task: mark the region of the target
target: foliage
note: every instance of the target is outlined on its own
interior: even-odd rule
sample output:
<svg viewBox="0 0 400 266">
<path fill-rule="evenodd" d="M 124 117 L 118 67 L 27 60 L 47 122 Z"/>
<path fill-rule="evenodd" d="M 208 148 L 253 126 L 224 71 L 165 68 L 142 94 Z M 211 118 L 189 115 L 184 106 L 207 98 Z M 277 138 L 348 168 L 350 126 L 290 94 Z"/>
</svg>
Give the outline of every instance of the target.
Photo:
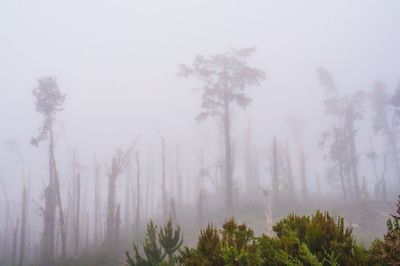
<svg viewBox="0 0 400 266">
<path fill-rule="evenodd" d="M 255 68 L 248 66 L 246 60 L 255 52 L 256 48 L 246 48 L 238 50 L 232 49 L 226 53 L 213 55 L 208 57 L 197 55 L 191 66 L 184 65 L 180 65 L 180 70 L 179 75 L 183 77 L 194 77 L 205 84 L 199 90 L 202 94 L 202 110 L 197 117 L 197 121 L 203 121 L 212 116 L 223 116 L 226 110 L 231 103 L 235 103 L 244 109 L 250 104 L 251 100 L 243 91 L 250 86 L 257 86 L 265 77 L 264 72 Z"/>
<path fill-rule="evenodd" d="M 387 224 L 387 232 L 384 236 L 383 249 L 383 255 L 384 261 L 390 265 L 400 265 L 400 195 L 399 199 L 396 205 L 397 207 L 396 214 L 392 215 L 392 219 L 388 219 Z"/>
<path fill-rule="evenodd" d="M 244 224 L 237 224 L 234 219 L 230 219 L 225 222 L 220 230 L 209 224 L 205 229 L 201 231 L 197 246 L 195 249 L 186 248 L 181 251 L 181 255 L 179 261 L 184 265 L 235 265 L 261 265 L 261 255 L 254 232 Z"/>
<path fill-rule="evenodd" d="M 257 265 L 298 266 L 303 265 L 314 266 L 363 265 L 400 265 L 400 197 L 397 206 L 397 213 L 388 220 L 388 231 L 383 240 L 375 240 L 367 250 L 354 241 L 351 228 L 345 228 L 343 218 L 334 219 L 329 213 L 318 211 L 310 216 L 300 216 L 292 214 L 281 220 L 273 227 L 276 237 L 271 237 L 264 235 L 256 237 L 252 229 L 244 224 L 239 224 L 232 218 L 226 221 L 220 229 L 211 224 L 201 230 L 196 247 L 179 248 L 182 243 L 180 236 L 179 225 L 174 230 L 171 220 L 160 231 L 157 243 L 157 230 L 153 223 L 149 223 L 144 247 L 145 259 L 139 255 L 138 246 L 134 245 L 135 260 L 131 258 L 127 251 L 127 261 L 129 265 L 179 265 L 202 266 L 221 266 L 225 265 L 234 266 Z M 179 255 L 173 255 L 179 249 Z M 166 255 L 171 258 L 165 260 Z"/>
<path fill-rule="evenodd" d="M 146 238 L 143 245 L 143 251 L 145 254 L 145 256 L 140 255 L 139 249 L 137 245 L 133 244 L 134 253 L 134 257 L 131 257 L 128 251 L 126 253 L 126 261 L 128 265 L 137 266 L 146 266 L 169 265 L 174 265 L 175 259 L 174 254 L 180 247 L 183 241 L 180 232 L 180 226 L 173 227 L 172 222 L 170 218 L 165 226 L 160 231 L 157 239 L 157 226 L 150 220 L 147 226 Z M 168 261 L 164 261 L 167 254 L 168 256 Z"/>
</svg>

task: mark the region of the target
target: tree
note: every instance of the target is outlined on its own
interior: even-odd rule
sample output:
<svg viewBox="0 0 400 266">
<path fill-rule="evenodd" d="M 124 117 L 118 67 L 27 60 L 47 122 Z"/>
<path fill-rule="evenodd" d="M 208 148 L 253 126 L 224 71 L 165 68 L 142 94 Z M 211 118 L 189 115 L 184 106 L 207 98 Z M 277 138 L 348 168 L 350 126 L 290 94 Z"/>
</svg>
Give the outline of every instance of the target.
<svg viewBox="0 0 400 266">
<path fill-rule="evenodd" d="M 272 147 L 271 166 L 272 186 L 272 196 L 273 202 L 274 204 L 278 204 L 280 200 L 279 199 L 279 174 L 280 176 L 279 169 L 279 164 L 278 147 L 276 137 L 273 138 Z"/>
<path fill-rule="evenodd" d="M 112 159 L 111 168 L 107 167 L 108 185 L 107 208 L 106 226 L 106 230 L 105 243 L 111 246 L 115 239 L 115 226 L 117 221 L 116 220 L 115 211 L 116 213 L 116 181 L 119 175 L 124 171 L 127 166 L 129 158 L 134 147 L 134 145 L 124 152 L 120 148 L 116 151 Z"/>
<path fill-rule="evenodd" d="M 387 220 L 387 232 L 384 236 L 384 260 L 390 265 L 400 265 L 400 195 L 398 201 L 396 204 L 397 209 L 396 210 L 396 214 L 391 215 L 392 219 Z"/>
<path fill-rule="evenodd" d="M 168 257 L 169 263 L 173 263 L 174 261 L 173 255 L 181 246 L 183 242 L 183 238 L 181 236 L 180 227 L 178 224 L 174 229 L 173 223 L 171 217 L 170 217 L 166 225 L 162 228 L 161 229 L 159 235 L 159 240 L 160 244 L 163 248 Z"/>
<path fill-rule="evenodd" d="M 388 147 L 388 151 L 390 151 L 390 156 L 392 160 L 397 180 L 400 182 L 400 166 L 398 150 L 398 138 L 400 122 L 397 118 L 396 111 L 398 111 L 393 103 L 396 103 L 396 95 L 391 97 L 387 92 L 387 88 L 385 84 L 381 81 L 376 81 L 372 90 L 369 94 L 370 102 L 374 114 L 372 118 L 373 127 L 375 135 L 383 135 L 386 139 Z"/>
<path fill-rule="evenodd" d="M 249 87 L 258 85 L 265 77 L 264 72 L 255 68 L 248 66 L 247 59 L 255 52 L 255 48 L 246 48 L 238 50 L 232 49 L 226 53 L 213 55 L 208 57 L 197 55 L 191 66 L 180 65 L 180 71 L 179 75 L 183 77 L 193 77 L 202 82 L 202 86 L 198 90 L 202 95 L 202 101 L 201 110 L 197 118 L 198 123 L 210 117 L 215 117 L 223 126 L 225 154 L 224 158 L 225 184 L 226 195 L 225 200 L 226 209 L 229 214 L 233 208 L 233 150 L 231 137 L 232 109 L 234 102 L 242 108 L 246 107 L 250 104 L 251 100 L 244 91 Z"/>
<path fill-rule="evenodd" d="M 58 178 L 55 167 L 54 145 L 55 145 L 53 128 L 57 113 L 62 110 L 62 106 L 65 100 L 66 95 L 59 90 L 55 77 L 48 76 L 38 79 L 38 86 L 33 90 L 33 94 L 36 98 L 36 111 L 43 115 L 44 119 L 43 123 L 39 130 L 39 135 L 36 137 L 31 139 L 31 145 L 38 146 L 40 142 L 46 139 L 48 140 L 49 160 L 49 182 L 45 189 L 44 196 L 45 201 L 44 214 L 44 229 L 42 239 L 42 264 L 45 266 L 50 265 L 54 265 L 55 258 L 54 251 L 54 238 L 55 232 L 56 210 L 58 204 L 60 215 L 60 225 L 62 238 L 65 237 L 65 226 L 62 211 L 62 204 L 60 196 L 60 190 Z M 63 238 L 62 243 L 62 257 L 64 258 L 66 249 L 65 245 L 66 241 Z"/>
<path fill-rule="evenodd" d="M 362 118 L 361 110 L 361 106 L 365 95 L 362 91 L 358 91 L 350 95 L 341 95 L 330 73 L 325 68 L 319 67 L 317 73 L 319 78 L 320 84 L 326 88 L 326 98 L 324 103 L 325 107 L 325 113 L 335 118 L 336 120 L 335 126 L 323 133 L 322 139 L 320 143 L 321 147 L 328 147 L 329 158 L 335 163 L 334 167 L 340 178 L 345 200 L 351 198 L 358 202 L 361 198 L 361 191 L 358 173 L 358 157 L 356 147 L 356 134 L 355 123 Z"/>
<path fill-rule="evenodd" d="M 143 249 L 145 254 L 145 258 L 140 255 L 138 246 L 133 243 L 134 253 L 134 257 L 131 257 L 128 251 L 125 252 L 127 257 L 127 261 L 128 265 L 135 266 L 156 266 L 161 264 L 165 258 L 166 254 L 162 249 L 160 245 L 157 240 L 157 227 L 151 219 L 147 226 L 146 238 L 143 245 Z"/>
</svg>

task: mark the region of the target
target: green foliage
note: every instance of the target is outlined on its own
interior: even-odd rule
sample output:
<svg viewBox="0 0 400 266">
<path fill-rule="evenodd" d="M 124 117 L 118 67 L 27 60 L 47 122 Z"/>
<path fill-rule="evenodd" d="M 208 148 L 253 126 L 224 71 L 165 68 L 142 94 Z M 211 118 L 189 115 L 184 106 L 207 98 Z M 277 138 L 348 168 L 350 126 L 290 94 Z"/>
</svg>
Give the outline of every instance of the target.
<svg viewBox="0 0 400 266">
<path fill-rule="evenodd" d="M 183 238 L 181 238 L 180 227 L 178 224 L 174 229 L 171 218 L 170 217 L 167 223 L 164 228 L 161 229 L 159 235 L 159 240 L 160 244 L 165 251 L 165 252 L 168 256 L 170 264 L 173 260 L 173 255 L 181 246 L 183 242 Z"/>
<path fill-rule="evenodd" d="M 388 219 L 387 224 L 387 232 L 384 236 L 384 241 L 382 245 L 383 253 L 383 258 L 385 262 L 389 265 L 400 265 L 400 195 L 399 199 L 396 205 L 397 206 L 396 215 L 391 215 L 393 219 Z"/>
<path fill-rule="evenodd" d="M 181 250 L 180 263 L 184 265 L 217 265 L 261 265 L 262 259 L 258 244 L 253 231 L 244 224 L 237 224 L 234 219 L 229 219 L 224 224 L 220 230 L 209 224 L 205 229 L 201 230 L 199 240 L 195 249 L 186 248 Z"/>
<path fill-rule="evenodd" d="M 162 264 L 167 253 L 162 249 L 161 245 L 157 239 L 157 226 L 154 225 L 153 221 L 150 220 L 147 226 L 146 238 L 143 245 L 143 249 L 145 256 L 140 255 L 139 249 L 137 245 L 133 244 L 134 253 L 134 257 L 131 257 L 128 251 L 126 253 L 126 261 L 128 265 L 135 266 L 157 266 Z M 168 224 L 162 230 L 167 230 Z M 163 240 L 166 241 L 166 239 Z"/>
<path fill-rule="evenodd" d="M 252 229 L 243 224 L 239 224 L 233 219 L 227 220 L 220 229 L 210 224 L 205 228 L 201 230 L 196 247 L 184 247 L 179 250 L 179 255 L 174 257 L 174 253 L 181 247 L 180 226 L 173 227 L 171 220 L 160 231 L 157 242 L 157 229 L 151 221 L 148 226 L 144 248 L 145 258 L 139 256 L 138 246 L 134 245 L 135 260 L 131 258 L 127 252 L 127 261 L 129 265 L 179 265 L 202 266 L 236 266 L 257 265 L 298 266 L 302 265 L 311 266 L 367 265 L 383 266 L 388 265 L 400 265 L 400 198 L 399 200 L 397 214 L 387 221 L 388 232 L 384 235 L 384 241 L 376 240 L 372 243 L 368 250 L 356 244 L 350 228 L 345 228 L 343 217 L 336 220 L 327 213 L 317 212 L 311 216 L 299 216 L 292 214 L 278 222 L 274 227 L 276 237 L 271 237 L 264 235 L 256 237 Z M 168 261 L 163 260 L 168 255 Z"/>
<path fill-rule="evenodd" d="M 310 217 L 308 216 L 299 216 L 292 214 L 280 221 L 274 226 L 274 230 L 283 243 L 285 248 L 285 251 L 292 255 L 299 256 L 299 246 L 290 242 L 295 236 L 301 243 L 305 243 L 311 252 L 321 261 L 329 254 L 341 254 L 337 259 L 339 264 L 346 264 L 353 261 L 355 244 L 352 234 L 352 230 L 344 227 L 344 222 L 343 218 L 338 218 L 337 222 L 335 222 L 334 218 L 327 213 L 323 213 L 318 211 Z"/>
</svg>

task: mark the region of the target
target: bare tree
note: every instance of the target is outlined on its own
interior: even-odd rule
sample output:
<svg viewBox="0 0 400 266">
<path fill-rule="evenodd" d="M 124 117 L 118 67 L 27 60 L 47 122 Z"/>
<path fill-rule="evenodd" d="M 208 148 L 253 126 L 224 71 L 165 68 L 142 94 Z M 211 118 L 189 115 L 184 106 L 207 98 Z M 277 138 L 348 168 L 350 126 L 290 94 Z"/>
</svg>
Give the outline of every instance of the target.
<svg viewBox="0 0 400 266">
<path fill-rule="evenodd" d="M 112 159 L 111 167 L 107 167 L 108 185 L 107 209 L 106 226 L 106 230 L 105 243 L 111 244 L 114 243 L 115 237 L 115 229 L 116 219 L 115 215 L 116 203 L 115 204 L 116 198 L 116 181 L 119 175 L 125 170 L 127 166 L 128 160 L 134 147 L 135 146 L 131 146 L 128 150 L 124 152 L 120 149 L 116 151 Z"/>
<path fill-rule="evenodd" d="M 38 79 L 38 87 L 33 90 L 33 94 L 36 98 L 36 110 L 45 117 L 43 123 L 39 131 L 39 135 L 31 140 L 32 145 L 38 146 L 41 141 L 48 139 L 49 161 L 49 182 L 45 190 L 44 227 L 42 243 L 42 264 L 46 266 L 54 265 L 55 261 L 54 242 L 56 209 L 58 204 L 59 209 L 62 209 L 61 200 L 58 196 L 59 194 L 59 184 L 57 175 L 55 173 L 55 163 L 54 148 L 55 144 L 54 137 L 53 128 L 55 120 L 55 116 L 62 108 L 65 98 L 65 94 L 61 93 L 58 87 L 55 77 L 48 76 Z M 63 228 L 63 222 L 60 218 L 61 226 Z"/>
<path fill-rule="evenodd" d="M 141 187 L 140 183 L 141 171 L 140 159 L 139 155 L 139 151 L 137 151 L 136 156 L 136 171 L 137 169 L 136 176 L 136 197 L 137 195 L 136 204 L 136 213 L 135 226 L 135 230 L 136 236 L 139 232 L 140 227 L 141 211 L 140 207 L 141 201 L 141 193 L 140 187 Z"/>
<path fill-rule="evenodd" d="M 224 158 L 225 164 L 224 169 L 225 173 L 225 187 L 226 195 L 225 199 L 226 211 L 230 214 L 233 210 L 233 160 L 232 156 L 233 150 L 231 136 L 232 110 L 232 104 L 235 103 L 244 108 L 250 104 L 251 100 L 245 93 L 244 90 L 251 86 L 257 86 L 264 79 L 265 75 L 263 71 L 248 66 L 246 61 L 256 49 L 254 48 L 247 48 L 238 50 L 232 49 L 226 53 L 213 55 L 208 57 L 198 56 L 197 55 L 191 67 L 184 65 L 180 65 L 180 76 L 187 77 L 193 77 L 204 83 L 198 90 L 202 95 L 201 113 L 196 117 L 198 122 L 206 120 L 210 116 L 216 117 L 218 121 L 223 124 L 225 154 Z"/>
<path fill-rule="evenodd" d="M 22 204 L 21 213 L 22 211 L 21 218 L 21 226 L 20 241 L 19 260 L 18 264 L 19 266 L 23 266 L 24 264 L 25 251 L 26 243 L 26 233 L 27 213 L 27 189 L 25 184 L 23 185 L 22 200 Z"/>
</svg>

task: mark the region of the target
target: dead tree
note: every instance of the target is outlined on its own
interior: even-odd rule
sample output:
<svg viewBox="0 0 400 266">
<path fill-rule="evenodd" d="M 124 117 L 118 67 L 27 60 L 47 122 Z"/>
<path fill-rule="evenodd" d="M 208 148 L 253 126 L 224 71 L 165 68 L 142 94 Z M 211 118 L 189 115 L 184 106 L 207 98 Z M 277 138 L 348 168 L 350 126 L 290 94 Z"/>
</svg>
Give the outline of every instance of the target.
<svg viewBox="0 0 400 266">
<path fill-rule="evenodd" d="M 136 236 L 139 232 L 140 226 L 141 212 L 140 208 L 141 200 L 140 185 L 141 169 L 140 162 L 139 153 L 137 150 L 136 157 L 136 171 L 137 169 L 136 176 L 136 197 L 137 195 L 136 204 L 136 213 L 135 226 L 135 230 Z"/>
<path fill-rule="evenodd" d="M 94 217 L 94 246 L 95 244 L 96 246 L 99 241 L 99 233 L 101 225 L 100 219 L 101 211 L 101 196 L 100 175 L 101 168 L 100 164 L 98 164 L 96 158 L 95 161 L 95 196 Z"/>
<path fill-rule="evenodd" d="M 23 186 L 22 200 L 21 217 L 21 224 L 20 243 L 19 257 L 19 261 L 18 266 L 23 266 L 24 264 L 25 251 L 26 243 L 26 233 L 27 213 L 27 189 L 25 183 Z"/>
<path fill-rule="evenodd" d="M 279 162 L 278 147 L 276 137 L 273 138 L 272 149 L 271 167 L 272 183 L 272 199 L 274 203 L 274 204 L 278 204 L 280 200 L 279 195 Z"/>
<path fill-rule="evenodd" d="M 303 150 L 301 150 L 299 160 L 300 167 L 301 185 L 302 198 L 303 202 L 306 202 L 308 198 L 308 189 L 307 185 L 306 168 L 306 157 Z"/>
<path fill-rule="evenodd" d="M 125 180 L 125 201 L 124 222 L 125 233 L 129 235 L 132 231 L 131 230 L 131 205 L 130 207 L 131 201 L 132 192 L 131 190 L 133 187 L 133 183 L 131 186 L 132 171 L 132 167 L 131 160 L 132 159 L 128 158 Z"/>
<path fill-rule="evenodd" d="M 16 222 L 13 227 L 13 232 L 12 249 L 12 261 L 11 265 L 15 266 L 16 264 L 17 250 L 18 234 L 19 224 L 19 220 L 17 217 Z"/>
<path fill-rule="evenodd" d="M 119 243 L 120 231 L 121 218 L 120 217 L 120 204 L 118 204 L 115 216 L 114 233 L 114 243 L 117 244 Z"/>
<path fill-rule="evenodd" d="M 79 251 L 80 235 L 80 205 L 81 199 L 80 201 L 81 193 L 81 182 L 80 173 L 78 172 L 76 179 L 76 190 L 75 209 L 76 212 L 74 216 L 75 217 L 74 228 L 74 252 L 75 256 L 78 256 Z"/>
<path fill-rule="evenodd" d="M 181 206 L 182 204 L 182 176 L 180 166 L 180 147 L 178 143 L 176 146 L 176 167 L 177 185 L 177 194 L 178 206 Z"/>
<path fill-rule="evenodd" d="M 42 265 L 47 266 L 54 265 L 55 263 L 54 241 L 55 229 L 55 224 L 57 201 L 57 190 L 59 190 L 59 185 L 55 177 L 54 160 L 54 138 L 53 129 L 56 113 L 62 110 L 62 106 L 65 99 L 65 94 L 62 94 L 59 89 L 55 77 L 43 77 L 37 81 L 39 86 L 33 90 L 33 94 L 36 98 L 36 110 L 44 116 L 44 121 L 39 131 L 39 135 L 35 138 L 31 138 L 31 145 L 38 146 L 41 141 L 48 139 L 49 161 L 49 181 L 45 190 L 44 229 L 42 239 Z"/>
<path fill-rule="evenodd" d="M 116 219 L 115 215 L 116 203 L 116 181 L 119 175 L 126 169 L 129 157 L 130 157 L 134 145 L 125 152 L 120 149 L 116 151 L 112 159 L 111 167 L 107 167 L 108 185 L 107 207 L 106 228 L 105 243 L 110 244 L 114 243 L 115 237 L 115 229 Z"/>
<path fill-rule="evenodd" d="M 231 137 L 232 117 L 232 106 L 234 102 L 244 109 L 250 104 L 251 100 L 244 92 L 247 87 L 258 85 L 264 79 L 265 75 L 263 71 L 248 66 L 246 61 L 256 49 L 254 48 L 247 48 L 238 50 L 232 49 L 226 53 L 209 56 L 210 57 L 197 56 L 194 61 L 191 67 L 184 65 L 180 65 L 180 75 L 184 77 L 194 77 L 205 84 L 198 90 L 202 93 L 202 110 L 197 117 L 198 122 L 206 120 L 209 116 L 216 117 L 218 122 L 222 123 L 224 143 L 224 163 L 225 185 L 225 205 L 227 214 L 232 214 L 233 210 L 233 149 Z"/>
<path fill-rule="evenodd" d="M 162 182 L 161 186 L 162 194 L 162 205 L 163 217 L 164 221 L 167 221 L 168 217 L 168 204 L 167 200 L 166 181 L 166 164 L 165 145 L 165 138 L 160 135 L 161 142 L 162 148 L 161 152 L 162 168 Z"/>
</svg>

